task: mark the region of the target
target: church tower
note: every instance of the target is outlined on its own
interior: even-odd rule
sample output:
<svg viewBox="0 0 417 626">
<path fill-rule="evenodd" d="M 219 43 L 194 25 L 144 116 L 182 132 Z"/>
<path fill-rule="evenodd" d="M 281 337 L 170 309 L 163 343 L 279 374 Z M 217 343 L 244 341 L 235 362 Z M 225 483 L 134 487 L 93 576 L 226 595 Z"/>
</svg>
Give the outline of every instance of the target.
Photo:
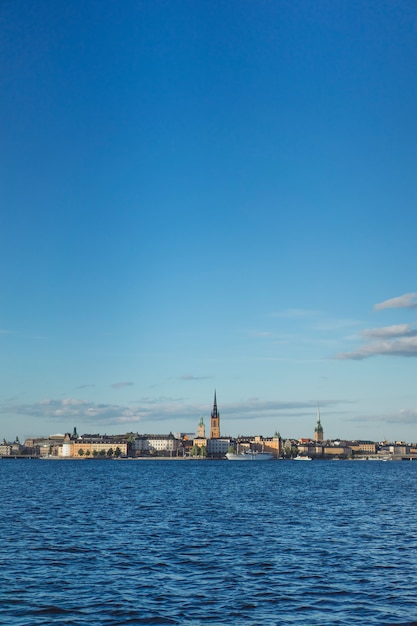
<svg viewBox="0 0 417 626">
<path fill-rule="evenodd" d="M 323 441 L 323 428 L 321 424 L 320 417 L 320 409 L 318 405 L 317 414 L 317 419 L 315 428 L 314 433 L 314 439 L 317 443 Z"/>
<path fill-rule="evenodd" d="M 197 436 L 199 438 L 204 439 L 205 437 L 205 427 L 203 419 L 203 417 L 201 417 L 198 425 Z"/>
<path fill-rule="evenodd" d="M 210 439 L 216 439 L 220 438 L 220 415 L 218 412 L 217 407 L 216 392 L 215 390 L 213 408 L 211 414 Z"/>
</svg>

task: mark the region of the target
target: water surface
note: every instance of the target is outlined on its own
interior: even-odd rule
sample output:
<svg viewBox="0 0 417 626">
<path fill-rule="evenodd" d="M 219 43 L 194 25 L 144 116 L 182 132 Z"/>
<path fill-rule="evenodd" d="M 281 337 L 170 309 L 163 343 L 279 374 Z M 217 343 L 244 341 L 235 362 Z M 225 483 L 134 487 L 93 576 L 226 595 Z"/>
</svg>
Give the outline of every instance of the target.
<svg viewBox="0 0 417 626">
<path fill-rule="evenodd" d="M 1 508 L 0 623 L 17 625 L 58 624 L 191 624 L 231 624 L 235 625 L 302 624 L 332 625 L 337 624 L 410 624 L 417 619 L 417 510 L 415 504 L 417 462 L 311 462 L 236 463 L 213 461 L 69 461 L 1 460 L 0 464 Z"/>
</svg>

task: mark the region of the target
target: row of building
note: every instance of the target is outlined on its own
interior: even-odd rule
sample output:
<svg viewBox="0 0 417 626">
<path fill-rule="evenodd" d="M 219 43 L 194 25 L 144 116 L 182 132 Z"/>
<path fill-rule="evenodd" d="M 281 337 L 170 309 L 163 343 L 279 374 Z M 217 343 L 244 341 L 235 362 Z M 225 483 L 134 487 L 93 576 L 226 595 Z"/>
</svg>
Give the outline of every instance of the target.
<svg viewBox="0 0 417 626">
<path fill-rule="evenodd" d="M 78 434 L 76 428 L 71 433 L 52 435 L 46 438 L 36 438 L 26 439 L 22 445 L 17 437 L 14 442 L 3 441 L 0 445 L 0 457 L 27 456 L 65 458 L 77 458 L 172 457 L 223 458 L 228 451 L 243 451 L 248 450 L 271 453 L 276 458 L 290 458 L 300 455 L 315 458 L 410 458 L 417 457 L 417 446 L 399 442 L 391 443 L 387 442 L 379 443 L 368 441 L 324 441 L 324 434 L 318 407 L 313 439 L 282 439 L 278 432 L 271 437 L 264 437 L 260 435 L 239 436 L 238 438 L 222 437 L 220 429 L 220 415 L 215 394 L 210 419 L 210 431 L 207 437 L 203 417 L 199 422 L 196 435 L 191 433 L 147 434 L 129 433 L 122 435 Z"/>
</svg>

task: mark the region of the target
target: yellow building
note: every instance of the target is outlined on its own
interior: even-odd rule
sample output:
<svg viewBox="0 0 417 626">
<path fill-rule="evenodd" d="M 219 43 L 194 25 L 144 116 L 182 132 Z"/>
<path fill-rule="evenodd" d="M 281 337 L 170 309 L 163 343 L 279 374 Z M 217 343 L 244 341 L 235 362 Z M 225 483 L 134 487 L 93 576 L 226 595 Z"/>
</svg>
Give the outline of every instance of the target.
<svg viewBox="0 0 417 626">
<path fill-rule="evenodd" d="M 193 440 L 193 445 L 194 445 L 200 448 L 204 447 L 207 448 L 207 438 L 203 437 L 198 437 Z"/>
<path fill-rule="evenodd" d="M 62 445 L 60 457 L 71 458 L 103 456 L 109 456 L 109 450 L 112 450 L 112 454 L 114 455 L 117 448 L 120 450 L 119 456 L 127 456 L 127 443 L 117 442 L 95 442 L 65 441 Z"/>
<path fill-rule="evenodd" d="M 349 443 L 349 447 L 352 449 L 354 453 L 359 454 L 376 454 L 377 450 L 377 446 L 375 442 L 367 441 L 354 441 Z"/>
<path fill-rule="evenodd" d="M 279 433 L 274 433 L 276 434 L 272 437 L 255 436 L 250 442 L 250 447 L 254 450 L 261 452 L 269 453 L 273 454 L 277 459 L 281 454 L 282 450 L 281 439 Z"/>
</svg>

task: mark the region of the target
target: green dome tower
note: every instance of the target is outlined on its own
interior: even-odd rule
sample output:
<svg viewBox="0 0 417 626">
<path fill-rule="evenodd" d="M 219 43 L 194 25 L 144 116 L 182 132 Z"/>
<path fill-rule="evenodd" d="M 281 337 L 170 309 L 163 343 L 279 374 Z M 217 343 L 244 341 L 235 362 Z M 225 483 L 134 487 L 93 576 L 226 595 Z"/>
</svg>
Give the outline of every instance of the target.
<svg viewBox="0 0 417 626">
<path fill-rule="evenodd" d="M 316 425 L 314 431 L 314 440 L 317 442 L 323 441 L 323 428 L 321 424 L 320 415 L 320 409 L 318 405 L 317 414 L 317 418 Z"/>
</svg>

